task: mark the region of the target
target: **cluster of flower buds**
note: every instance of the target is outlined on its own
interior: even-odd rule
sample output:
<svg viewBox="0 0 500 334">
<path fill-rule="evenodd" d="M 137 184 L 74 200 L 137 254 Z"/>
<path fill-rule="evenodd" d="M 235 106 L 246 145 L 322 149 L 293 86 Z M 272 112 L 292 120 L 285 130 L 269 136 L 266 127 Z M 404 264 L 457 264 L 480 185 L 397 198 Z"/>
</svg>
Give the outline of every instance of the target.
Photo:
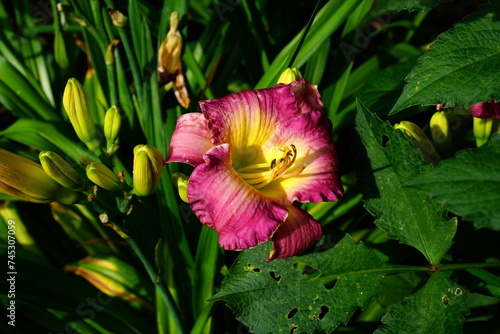
<svg viewBox="0 0 500 334">
<path fill-rule="evenodd" d="M 64 93 L 63 104 L 70 122 L 79 138 L 100 161 L 84 156 L 80 157 L 80 164 L 85 170 L 80 172 L 67 161 L 55 152 L 43 151 L 39 154 L 40 164 L 0 148 L 0 192 L 31 202 L 46 203 L 56 201 L 66 204 L 73 204 L 79 199 L 83 200 L 85 196 L 78 196 L 78 191 L 89 197 L 95 189 L 92 184 L 103 189 L 114 192 L 121 191 L 125 193 L 124 198 L 128 198 L 132 194 L 139 196 L 147 196 L 155 192 L 160 180 L 164 166 L 162 154 L 154 147 L 149 145 L 137 145 L 134 150 L 133 185 L 127 185 L 125 181 L 124 172 L 114 173 L 113 168 L 113 156 L 119 148 L 119 135 L 122 119 L 122 115 L 116 105 L 109 108 L 104 117 L 103 130 L 106 141 L 106 146 L 102 148 L 96 126 L 92 120 L 83 88 L 79 81 L 73 78 L 68 80 Z"/>
</svg>

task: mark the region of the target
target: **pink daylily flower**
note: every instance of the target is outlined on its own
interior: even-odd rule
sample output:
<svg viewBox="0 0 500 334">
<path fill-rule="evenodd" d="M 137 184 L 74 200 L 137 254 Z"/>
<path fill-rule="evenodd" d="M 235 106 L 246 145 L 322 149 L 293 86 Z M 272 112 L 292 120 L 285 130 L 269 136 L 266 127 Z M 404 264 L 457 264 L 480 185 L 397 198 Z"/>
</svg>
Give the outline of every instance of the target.
<svg viewBox="0 0 500 334">
<path fill-rule="evenodd" d="M 318 242 L 322 235 L 321 226 L 305 211 L 297 203 L 338 200 L 343 194 L 335 148 L 332 142 L 330 120 L 322 114 L 323 108 L 316 86 L 300 78 L 288 85 L 280 84 L 268 89 L 249 90 L 217 99 L 200 102 L 202 113 L 188 113 L 179 118 L 170 145 L 169 155 L 165 162 L 183 162 L 195 167 L 190 177 L 187 192 L 189 203 L 200 221 L 218 232 L 220 245 L 227 250 L 239 250 L 248 249 L 272 239 L 273 249 L 267 260 L 290 257 L 300 253 Z"/>
<path fill-rule="evenodd" d="M 496 102 L 493 100 L 491 101 L 477 104 L 470 107 L 473 116 L 477 118 L 500 118 L 500 102 Z"/>
</svg>

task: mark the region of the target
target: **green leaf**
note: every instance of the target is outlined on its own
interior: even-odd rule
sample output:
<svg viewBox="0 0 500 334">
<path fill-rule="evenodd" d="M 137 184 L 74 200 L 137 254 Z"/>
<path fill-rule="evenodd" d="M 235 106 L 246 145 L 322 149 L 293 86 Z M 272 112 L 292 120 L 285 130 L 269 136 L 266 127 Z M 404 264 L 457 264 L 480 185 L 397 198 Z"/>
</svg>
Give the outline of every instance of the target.
<svg viewBox="0 0 500 334">
<path fill-rule="evenodd" d="M 478 11 L 470 15 L 453 28 L 440 35 L 437 40 L 431 47 L 419 60 L 417 64 L 406 78 L 407 83 L 402 94 L 389 114 L 393 114 L 401 110 L 414 105 L 432 105 L 443 103 L 447 106 L 469 106 L 500 97 L 500 83 L 497 79 L 500 75 L 500 22 L 498 18 L 500 14 L 500 1 L 490 5 L 485 5 Z"/>
<path fill-rule="evenodd" d="M 356 118 L 356 130 L 359 137 L 356 141 L 355 149 L 358 159 L 356 166 L 360 188 L 366 203 L 365 207 L 376 219 L 375 224 L 388 232 L 388 236 L 408 245 L 413 246 L 423 253 L 431 264 L 437 264 L 452 244 L 452 239 L 456 230 L 456 218 L 448 220 L 445 212 L 435 203 L 418 190 L 402 186 L 417 177 L 430 171 L 431 166 L 423 161 L 418 151 L 402 133 L 395 130 L 388 122 L 383 122 L 375 115 L 358 102 L 358 112 Z"/>
<path fill-rule="evenodd" d="M 411 11 L 420 10 L 425 11 L 429 10 L 442 3 L 446 3 L 452 0 L 391 0 L 389 1 L 384 1 L 381 3 L 388 2 L 385 6 L 383 4 L 379 4 L 379 6 L 383 6 L 387 11 L 392 11 L 396 10 L 397 11 L 406 10 Z"/>
<path fill-rule="evenodd" d="M 391 312 L 386 315 L 381 319 L 383 323 L 375 333 L 379 334 L 386 333 L 433 333 L 437 334 L 442 333 L 460 333 L 464 319 L 463 315 L 469 314 L 469 309 L 466 302 L 463 289 L 447 278 L 445 273 L 441 272 L 434 272 L 425 285 L 419 291 L 407 298 L 400 304 L 392 308 Z"/>
<path fill-rule="evenodd" d="M 224 300 L 235 313 L 238 319 L 248 326 L 251 333 L 290 333 L 296 330 L 301 333 L 329 333 L 342 323 L 346 324 L 357 308 L 363 308 L 376 293 L 385 273 L 391 270 L 391 266 L 380 262 L 376 255 L 362 243 L 357 243 L 348 235 L 339 232 L 332 234 L 327 234 L 322 243 L 314 251 L 306 255 L 266 262 L 265 259 L 270 250 L 270 243 L 266 243 L 241 254 L 226 277 L 219 293 L 210 300 Z"/>
<path fill-rule="evenodd" d="M 496 135 L 484 145 L 473 151 L 466 150 L 459 152 L 455 158 L 445 160 L 433 171 L 414 180 L 410 186 L 421 189 L 447 209 L 467 220 L 473 220 L 478 227 L 486 227 L 496 230 L 500 230 L 500 208 L 498 204 L 500 200 L 500 136 Z"/>
</svg>

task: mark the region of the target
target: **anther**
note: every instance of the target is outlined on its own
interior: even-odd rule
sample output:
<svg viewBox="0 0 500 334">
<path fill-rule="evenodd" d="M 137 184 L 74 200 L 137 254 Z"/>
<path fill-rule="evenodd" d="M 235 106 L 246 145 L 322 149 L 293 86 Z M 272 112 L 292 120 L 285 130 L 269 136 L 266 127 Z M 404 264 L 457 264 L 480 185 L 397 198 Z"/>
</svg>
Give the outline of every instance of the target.
<svg viewBox="0 0 500 334">
<path fill-rule="evenodd" d="M 271 163 L 270 169 L 272 170 L 273 169 L 276 167 L 276 159 L 273 159 Z"/>
</svg>

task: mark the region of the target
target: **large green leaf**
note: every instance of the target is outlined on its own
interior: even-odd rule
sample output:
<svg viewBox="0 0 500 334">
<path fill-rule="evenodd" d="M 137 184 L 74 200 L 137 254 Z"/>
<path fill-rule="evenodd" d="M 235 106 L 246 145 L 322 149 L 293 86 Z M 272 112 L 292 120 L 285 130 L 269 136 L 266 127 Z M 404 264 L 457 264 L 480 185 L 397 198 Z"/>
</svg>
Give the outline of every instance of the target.
<svg viewBox="0 0 500 334">
<path fill-rule="evenodd" d="M 411 296 L 407 298 L 400 304 L 392 308 L 391 312 L 386 315 L 381 319 L 383 323 L 375 333 L 379 334 L 386 333 L 432 333 L 437 334 L 460 333 L 464 319 L 463 315 L 467 315 L 469 311 L 464 294 L 464 290 L 452 281 L 446 277 L 446 274 L 442 272 L 435 272 L 431 276 L 424 287 Z"/>
<path fill-rule="evenodd" d="M 470 15 L 453 28 L 440 35 L 436 43 L 420 58 L 418 63 L 406 78 L 407 83 L 399 99 L 391 111 L 392 114 L 414 105 L 430 105 L 443 103 L 447 106 L 469 106 L 495 98 L 498 99 L 500 95 L 500 48 L 500 2 L 496 1 L 491 5 L 485 5 L 478 11 Z"/>
<path fill-rule="evenodd" d="M 448 220 L 445 212 L 433 201 L 416 189 L 406 188 L 402 186 L 418 176 L 425 174 L 431 170 L 431 166 L 423 161 L 418 150 L 413 147 L 410 141 L 401 132 L 394 130 L 390 124 L 381 120 L 358 102 L 358 112 L 356 118 L 356 129 L 359 137 L 356 141 L 355 151 L 357 155 L 357 161 L 356 166 L 360 187 L 366 203 L 365 207 L 376 219 L 375 224 L 388 232 L 389 237 L 396 239 L 405 244 L 413 246 L 423 253 L 430 263 L 437 264 L 450 247 L 456 230 L 456 219 Z"/>
<path fill-rule="evenodd" d="M 411 185 L 424 191 L 448 210 L 469 220 L 473 220 L 478 227 L 488 227 L 500 231 L 500 136 L 494 136 L 491 141 L 474 151 L 463 150 L 454 158 L 442 161 L 441 165 L 432 172 L 414 180 Z"/>
<path fill-rule="evenodd" d="M 391 266 L 381 262 L 374 253 L 361 243 L 357 243 L 348 235 L 338 233 L 328 234 L 315 251 L 305 255 L 265 262 L 265 258 L 269 253 L 271 244 L 267 243 L 242 253 L 233 266 L 223 283 L 220 292 L 211 300 L 224 300 L 235 313 L 238 319 L 248 326 L 252 333 L 290 333 L 296 331 L 302 333 L 330 333 L 341 323 L 346 324 L 357 308 L 363 308 L 376 293 L 377 289 L 383 280 L 383 275 L 391 270 Z"/>
<path fill-rule="evenodd" d="M 379 6 L 385 8 L 385 10 L 391 11 L 398 10 L 396 11 L 406 10 L 411 11 L 420 10 L 425 11 L 429 10 L 442 3 L 450 2 L 452 0 L 387 0 L 385 1 L 381 1 L 381 5 L 380 3 Z"/>
</svg>

